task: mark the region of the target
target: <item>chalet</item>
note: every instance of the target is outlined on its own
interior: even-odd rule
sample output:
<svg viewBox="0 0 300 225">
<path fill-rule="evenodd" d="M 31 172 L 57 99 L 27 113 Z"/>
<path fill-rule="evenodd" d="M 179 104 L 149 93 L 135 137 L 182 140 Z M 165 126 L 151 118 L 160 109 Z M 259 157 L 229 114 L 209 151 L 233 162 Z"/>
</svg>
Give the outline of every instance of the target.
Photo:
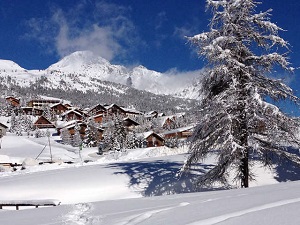
<svg viewBox="0 0 300 225">
<path fill-rule="evenodd" d="M 8 96 L 7 95 L 6 100 L 6 101 L 11 105 L 15 107 L 21 106 L 20 105 L 20 99 L 14 98 L 16 97 Z"/>
<path fill-rule="evenodd" d="M 126 113 L 122 108 L 115 104 L 112 104 L 108 106 L 105 106 L 106 110 L 106 114 L 110 116 L 117 115 L 125 116 L 126 114 Z"/>
<path fill-rule="evenodd" d="M 162 134 L 163 135 L 165 139 L 176 138 L 180 139 L 184 139 L 189 137 L 192 136 L 193 131 L 195 127 L 195 125 L 191 125 L 189 126 L 188 126 L 171 130 L 167 131 Z"/>
<path fill-rule="evenodd" d="M 100 104 L 98 104 L 94 106 L 88 111 L 89 116 L 90 115 L 94 115 L 103 114 L 105 111 L 106 113 L 106 108 Z"/>
<path fill-rule="evenodd" d="M 88 117 L 88 115 L 82 111 L 78 109 L 72 109 L 67 111 L 62 114 L 61 113 L 62 120 L 68 121 L 75 120 L 83 120 L 83 119 Z"/>
<path fill-rule="evenodd" d="M 27 106 L 37 108 L 41 108 L 47 105 L 50 105 L 48 106 L 55 104 L 57 104 L 61 102 L 61 100 L 57 99 L 34 99 L 36 100 L 32 100 L 27 103 Z"/>
<path fill-rule="evenodd" d="M 123 107 L 119 107 L 121 108 L 125 111 L 125 115 L 128 116 L 138 116 L 144 114 L 142 112 L 135 109 L 127 108 Z"/>
<path fill-rule="evenodd" d="M 76 130 L 75 128 L 77 124 L 79 127 L 79 132 L 81 136 L 82 140 L 85 137 L 86 133 L 87 124 L 82 121 L 78 120 L 72 120 L 74 121 L 69 121 L 65 123 L 60 125 L 57 129 L 57 133 L 60 135 L 62 130 L 65 129 L 67 129 L 69 131 L 70 135 L 74 135 Z M 104 130 L 100 128 L 97 128 L 97 129 L 99 133 L 99 140 L 103 139 L 103 132 Z"/>
<path fill-rule="evenodd" d="M 51 105 L 50 108 L 56 115 L 59 115 L 69 110 L 68 109 L 65 105 L 64 105 L 61 103 L 58 103 Z"/>
<path fill-rule="evenodd" d="M 158 112 L 156 111 L 151 111 L 144 114 L 145 119 L 146 118 L 157 118 L 158 116 Z"/>
<path fill-rule="evenodd" d="M 152 131 L 148 131 L 150 132 L 141 133 L 136 136 L 143 141 L 145 147 L 155 147 L 164 146 L 164 140 L 161 136 L 157 134 Z"/>
<path fill-rule="evenodd" d="M 168 128 L 172 126 L 173 123 L 174 125 L 175 121 L 175 116 L 162 116 L 164 117 L 160 117 L 158 118 L 158 122 L 160 126 L 160 127 L 164 128 Z"/>
<path fill-rule="evenodd" d="M 140 124 L 135 121 L 127 117 L 128 118 L 124 118 L 123 121 L 123 126 L 127 127 L 129 129 L 133 129 L 134 127 L 139 125 Z"/>
<path fill-rule="evenodd" d="M 45 117 L 44 116 L 40 116 L 37 120 L 33 125 L 36 129 L 37 128 L 41 129 L 46 128 L 55 128 L 55 125 L 49 120 Z"/>
<path fill-rule="evenodd" d="M 98 114 L 92 117 L 96 123 L 97 123 L 101 124 L 103 121 L 103 114 Z"/>
<path fill-rule="evenodd" d="M 23 114 L 30 115 L 39 116 L 43 115 L 43 110 L 38 108 L 28 107 L 21 107 L 21 113 Z"/>
<path fill-rule="evenodd" d="M 8 128 L 7 126 L 1 123 L 0 124 L 0 137 L 4 136 L 5 134 L 6 136 L 6 132 Z"/>
<path fill-rule="evenodd" d="M 184 118 L 185 114 L 183 113 L 179 113 L 172 115 L 168 116 L 164 116 L 158 117 L 158 122 L 161 127 L 165 129 L 168 128 L 174 127 L 174 126 L 176 122 L 179 118 Z"/>
<path fill-rule="evenodd" d="M 66 106 L 69 110 L 72 106 L 72 105 L 68 103 L 64 104 L 64 106 Z"/>
</svg>

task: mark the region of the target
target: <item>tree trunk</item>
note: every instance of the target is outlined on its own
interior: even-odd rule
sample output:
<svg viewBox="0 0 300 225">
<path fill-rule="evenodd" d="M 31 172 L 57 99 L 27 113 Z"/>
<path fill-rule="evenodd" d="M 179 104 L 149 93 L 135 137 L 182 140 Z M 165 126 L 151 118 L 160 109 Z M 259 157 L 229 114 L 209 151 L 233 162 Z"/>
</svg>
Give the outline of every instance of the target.
<svg viewBox="0 0 300 225">
<path fill-rule="evenodd" d="M 240 73 L 240 82 L 241 86 L 240 93 L 240 108 L 239 112 L 240 130 L 240 140 L 241 146 L 243 146 L 241 161 L 240 168 L 241 178 L 240 176 L 241 182 L 241 188 L 248 188 L 249 186 L 249 150 L 248 143 L 247 114 L 246 110 L 247 111 L 246 107 L 247 107 L 248 92 L 246 86 L 246 85 L 248 81 L 246 76 L 242 73 Z"/>
<path fill-rule="evenodd" d="M 249 154 L 248 153 L 248 148 L 245 153 L 244 159 L 243 157 L 241 160 L 240 170 L 241 174 L 241 188 L 248 188 L 249 186 L 249 171 L 248 158 Z"/>
</svg>

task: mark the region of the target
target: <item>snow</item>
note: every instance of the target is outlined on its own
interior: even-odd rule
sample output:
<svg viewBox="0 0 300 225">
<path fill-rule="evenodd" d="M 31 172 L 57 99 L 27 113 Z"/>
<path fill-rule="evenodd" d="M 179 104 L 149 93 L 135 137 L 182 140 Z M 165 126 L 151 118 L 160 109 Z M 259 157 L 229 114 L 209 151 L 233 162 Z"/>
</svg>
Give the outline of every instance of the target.
<svg viewBox="0 0 300 225">
<path fill-rule="evenodd" d="M 65 57 L 58 62 L 50 66 L 45 70 L 27 70 L 22 68 L 12 61 L 6 60 L 0 60 L 0 76 L 4 81 L 10 78 L 18 85 L 22 87 L 28 87 L 40 79 L 44 79 L 46 78 L 49 83 L 47 87 L 51 86 L 53 88 L 62 88 L 62 82 L 65 87 L 73 87 L 76 89 L 84 92 L 88 90 L 96 91 L 97 92 L 103 89 L 110 89 L 117 94 L 123 94 L 126 90 L 126 86 L 122 89 L 114 87 L 110 85 L 98 81 L 108 81 L 126 85 L 128 77 L 131 77 L 132 81 L 132 87 L 141 90 L 145 90 L 157 94 L 170 94 L 182 97 L 186 97 L 186 95 L 181 93 L 184 90 L 188 90 L 195 78 L 199 75 L 200 71 L 180 72 L 176 71 L 176 70 L 163 73 L 150 70 L 142 66 L 138 66 L 130 69 L 120 65 L 113 65 L 108 61 L 99 56 L 89 51 L 77 51 Z M 193 94 L 189 94 L 189 96 L 193 96 Z"/>
<path fill-rule="evenodd" d="M 209 225 L 220 224 L 225 225 L 242 224 L 246 225 L 261 224 L 270 224 L 274 225 L 291 224 L 299 224 L 300 220 L 298 215 L 298 211 L 300 204 L 300 182 L 291 182 L 287 183 L 260 187 L 256 188 L 208 192 L 144 198 L 84 203 L 72 205 L 65 205 L 36 209 L 32 209 L 17 211 L 1 211 L 0 223 L 8 225 L 43 225 L 50 224 L 63 225 L 67 224 L 82 225 L 104 224 L 117 225 L 134 225 L 139 224 L 143 225 L 154 224 L 195 225 Z"/>
<path fill-rule="evenodd" d="M 186 157 L 187 148 L 179 148 L 171 149 L 164 147 L 129 150 L 125 152 L 114 152 L 97 155 L 97 148 L 84 148 L 81 153 L 83 161 L 79 159 L 78 148 L 58 143 L 60 137 L 52 135 L 50 139 L 54 162 L 50 164 L 50 153 L 48 145 L 38 159 L 39 165 L 35 163 L 27 163 L 26 169 L 21 170 L 20 168 L 13 172 L 9 171 L 0 173 L 0 202 L 25 202 L 32 203 L 50 201 L 57 198 L 56 202 L 61 202 L 61 206 L 51 207 L 43 207 L 36 209 L 28 207 L 20 207 L 20 211 L 16 211 L 14 207 L 4 206 L 0 213 L 0 224 L 13 225 L 39 225 L 54 224 L 58 225 L 75 224 L 83 225 L 102 224 L 118 225 L 151 224 L 171 224 L 178 225 L 188 224 L 192 225 L 199 224 L 273 224 L 298 224 L 300 220 L 298 216 L 298 209 L 300 205 L 300 182 L 279 183 L 275 178 L 276 170 L 267 170 L 258 166 L 254 167 L 258 176 L 249 185 L 253 188 L 213 191 L 195 192 L 190 181 L 190 177 L 179 178 L 175 176 Z M 32 162 L 48 142 L 48 137 L 36 138 L 29 136 L 15 136 L 9 133 L 3 139 L 0 158 L 0 162 L 16 161 L 20 163 L 27 161 Z M 200 166 L 204 169 L 214 162 L 214 156 Z M 73 164 L 63 163 L 72 160 Z M 50 133 L 56 132 L 53 128 Z M 195 169 L 195 173 L 200 171 Z"/>
<path fill-rule="evenodd" d="M 16 63 L 12 61 L 8 60 L 0 60 L 0 71 L 3 70 L 13 70 L 24 71 L 25 69 L 21 67 Z"/>
</svg>

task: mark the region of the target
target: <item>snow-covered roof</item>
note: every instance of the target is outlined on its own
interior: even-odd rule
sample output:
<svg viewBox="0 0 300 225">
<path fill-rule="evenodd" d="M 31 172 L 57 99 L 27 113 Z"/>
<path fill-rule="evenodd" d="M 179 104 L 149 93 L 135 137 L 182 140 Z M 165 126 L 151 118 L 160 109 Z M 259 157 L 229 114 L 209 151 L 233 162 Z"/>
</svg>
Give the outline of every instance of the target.
<svg viewBox="0 0 300 225">
<path fill-rule="evenodd" d="M 158 123 L 161 127 L 165 125 L 165 123 L 168 119 L 172 121 L 174 120 L 174 115 L 170 116 L 166 116 L 158 117 Z"/>
<path fill-rule="evenodd" d="M 79 124 L 83 122 L 79 120 L 72 120 L 70 121 L 63 121 L 61 124 L 58 120 L 57 128 L 66 128 L 72 126 L 70 125 L 75 125 L 77 121 L 78 125 Z"/>
<path fill-rule="evenodd" d="M 142 114 L 142 112 L 132 108 L 119 107 L 122 109 L 127 113 L 140 114 Z"/>
<path fill-rule="evenodd" d="M 74 109 L 70 109 L 72 110 L 69 110 L 61 114 L 61 116 L 63 116 L 68 115 L 68 114 L 73 112 L 74 113 L 78 115 L 82 116 L 82 112 L 81 114 L 78 110 Z"/>
<path fill-rule="evenodd" d="M 0 122 L 0 127 L 2 127 L 6 129 L 8 128 L 8 127 Z"/>
<path fill-rule="evenodd" d="M 152 131 L 147 131 L 149 132 L 139 133 L 135 135 L 140 138 L 146 139 L 153 134 L 156 135 L 162 139 L 164 139 L 162 136 Z"/>
<path fill-rule="evenodd" d="M 196 125 L 191 125 L 189 126 L 183 127 L 175 129 L 170 130 L 162 133 L 164 135 L 168 134 L 177 133 L 190 130 L 194 129 Z"/>
</svg>

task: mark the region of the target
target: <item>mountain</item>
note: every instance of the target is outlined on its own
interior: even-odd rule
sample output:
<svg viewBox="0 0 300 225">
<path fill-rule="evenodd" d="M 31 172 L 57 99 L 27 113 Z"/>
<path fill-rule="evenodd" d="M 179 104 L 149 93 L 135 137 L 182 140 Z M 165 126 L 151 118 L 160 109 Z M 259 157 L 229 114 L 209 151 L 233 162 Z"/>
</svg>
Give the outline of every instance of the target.
<svg viewBox="0 0 300 225">
<path fill-rule="evenodd" d="M 146 68 L 140 65 L 131 69 L 120 65 L 114 65 L 105 59 L 89 51 L 77 51 L 65 57 L 58 62 L 50 66 L 45 70 L 27 70 L 21 67 L 17 64 L 11 61 L 5 60 L 0 60 L 0 76 L 5 77 L 3 78 L 10 76 L 19 86 L 29 86 L 38 79 L 46 79 L 50 81 L 52 87 L 59 87 L 61 82 L 69 84 L 68 88 L 73 86 L 80 90 L 84 91 L 94 89 L 92 80 L 108 81 L 125 85 L 128 85 L 139 90 L 144 90 L 156 94 L 160 94 L 171 95 L 185 98 L 184 90 L 193 90 L 189 88 L 194 81 L 194 76 L 183 76 L 157 72 Z M 188 97 L 194 97 L 194 94 L 189 94 Z"/>
<path fill-rule="evenodd" d="M 130 85 L 134 88 L 151 92 L 155 94 L 163 94 L 179 96 L 182 91 L 190 86 L 193 81 L 190 77 L 180 78 L 180 82 L 177 82 L 178 77 L 169 75 L 151 70 L 148 69 L 141 65 L 138 66 L 131 69 L 120 65 L 113 65 L 108 61 L 99 56 L 97 56 L 93 53 L 89 51 L 78 51 L 67 56 L 58 62 L 52 65 L 46 70 L 48 74 L 58 73 L 69 74 L 80 74 L 88 77 L 117 83 L 127 85 L 130 78 Z"/>
<path fill-rule="evenodd" d="M 162 73 L 150 70 L 140 65 L 140 66 L 129 68 L 119 65 L 114 65 L 101 57 L 95 55 L 89 51 L 79 51 L 68 55 L 58 62 L 50 66 L 45 70 L 27 70 L 12 61 L 4 60 L 0 60 L 0 91 L 3 94 L 9 94 L 14 91 L 22 95 L 46 95 L 66 99 L 81 105 L 90 105 L 96 101 L 103 103 L 118 103 L 124 105 L 140 106 L 144 109 L 159 109 L 156 107 L 162 107 L 166 110 L 189 108 L 193 107 L 192 100 L 186 101 L 177 97 L 186 98 L 195 97 L 197 94 L 190 93 L 191 91 L 196 93 L 192 87 L 193 76 L 183 76 L 178 74 Z"/>
</svg>

